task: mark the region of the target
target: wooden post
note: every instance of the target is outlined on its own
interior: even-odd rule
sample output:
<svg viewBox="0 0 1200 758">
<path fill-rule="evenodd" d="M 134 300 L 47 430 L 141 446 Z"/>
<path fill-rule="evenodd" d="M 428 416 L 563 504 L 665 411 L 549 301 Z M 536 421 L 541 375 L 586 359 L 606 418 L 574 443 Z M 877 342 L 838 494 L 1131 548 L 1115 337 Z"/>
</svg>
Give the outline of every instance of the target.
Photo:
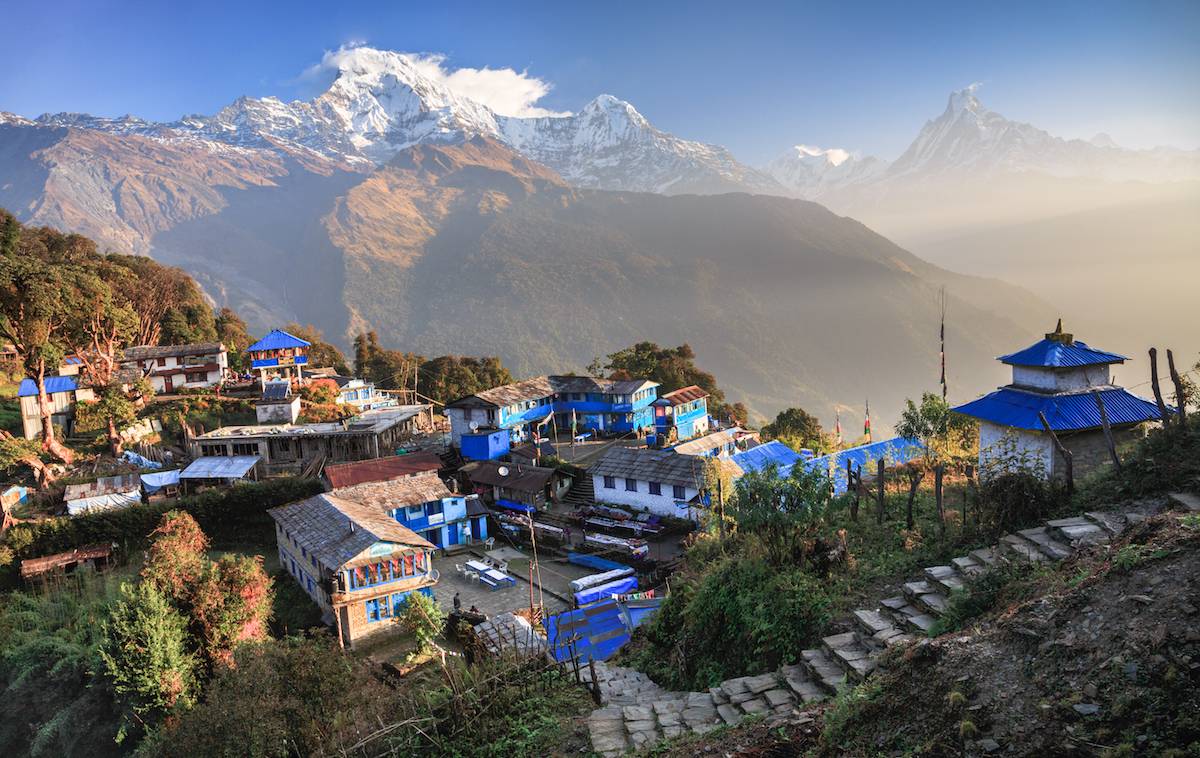
<svg viewBox="0 0 1200 758">
<path fill-rule="evenodd" d="M 853 500 L 851 504 L 851 516 L 852 522 L 857 523 L 859 510 L 862 484 L 861 479 L 861 465 L 857 471 L 853 470 L 851 462 L 847 459 L 847 483 L 848 489 L 853 487 Z"/>
<path fill-rule="evenodd" d="M 720 464 L 715 464 L 717 468 L 717 494 L 720 537 L 724 539 L 726 532 L 725 516 L 723 496 L 723 489 Z"/>
<path fill-rule="evenodd" d="M 1067 489 L 1069 494 L 1074 493 L 1073 464 L 1073 455 L 1061 442 L 1049 424 L 1043 412 L 1039 411 L 1039 419 L 1044 429 L 1051 439 L 1056 449 L 1063 459 L 1065 464 L 1065 469 Z"/>
<path fill-rule="evenodd" d="M 1173 351 L 1167 349 L 1167 358 L 1169 373 L 1175 388 L 1175 398 L 1180 425 L 1186 425 L 1186 420 L 1187 414 L 1186 407 L 1188 399 L 1185 387 L 1181 375 L 1177 372 L 1174 361 Z"/>
<path fill-rule="evenodd" d="M 1116 450 L 1111 428 L 1103 399 L 1099 391 L 1093 389 L 1092 393 L 1098 407 L 1103 431 L 1109 453 L 1115 467 L 1119 470 L 1122 466 Z"/>
<path fill-rule="evenodd" d="M 944 502 L 943 497 L 944 471 L 944 466 L 939 463 L 935 468 L 935 497 L 939 522 L 940 536 L 944 539 L 946 530 Z"/>
<path fill-rule="evenodd" d="M 589 658 L 588 664 L 592 687 L 592 698 L 598 707 L 601 703 L 601 697 L 599 685 L 596 677 L 595 664 L 594 658 Z"/>
<path fill-rule="evenodd" d="M 1170 426 L 1170 417 L 1166 406 L 1163 400 L 1159 381 L 1157 363 L 1157 349 L 1152 347 L 1149 350 L 1152 389 L 1164 428 Z"/>
<path fill-rule="evenodd" d="M 906 529 L 912 530 L 914 525 L 913 509 L 916 494 L 923 479 L 924 472 L 914 466 L 910 466 L 908 475 L 909 479 L 909 490 L 906 511 Z"/>
<path fill-rule="evenodd" d="M 883 457 L 877 460 L 877 523 L 881 525 L 884 521 L 885 471 L 885 465 Z"/>
</svg>

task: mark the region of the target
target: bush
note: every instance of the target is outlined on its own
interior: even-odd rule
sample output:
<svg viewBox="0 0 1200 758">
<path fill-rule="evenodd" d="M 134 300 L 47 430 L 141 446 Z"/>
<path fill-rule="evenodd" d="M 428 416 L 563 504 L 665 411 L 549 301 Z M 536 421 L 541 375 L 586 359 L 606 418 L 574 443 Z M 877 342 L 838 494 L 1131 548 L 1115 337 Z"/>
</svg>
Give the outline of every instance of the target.
<svg viewBox="0 0 1200 758">
<path fill-rule="evenodd" d="M 273 522 L 266 511 L 270 508 L 315 495 L 325 489 L 319 480 L 288 478 L 258 483 L 241 484 L 227 489 L 213 490 L 168 503 L 141 504 L 123 509 L 84 514 L 73 518 L 59 517 L 14 525 L 5 535 L 6 544 L 10 548 L 12 561 L 7 565 L 9 582 L 14 583 L 16 562 L 26 558 L 55 553 L 94 543 L 145 544 L 165 512 L 179 510 L 192 515 L 207 534 L 220 540 L 267 545 L 273 545 Z"/>
<path fill-rule="evenodd" d="M 1064 498 L 1065 492 L 1058 483 L 1046 481 L 1033 472 L 1021 470 L 997 474 L 980 480 L 978 503 L 978 514 L 983 527 L 994 535 L 1025 527 L 1043 520 L 1055 511 Z"/>
<path fill-rule="evenodd" d="M 677 588 L 644 632 L 648 646 L 635 653 L 638 666 L 664 685 L 677 689 L 702 690 L 730 677 L 772 670 L 782 664 L 798 660 L 800 652 L 827 622 L 831 601 L 819 580 L 796 568 L 774 568 L 761 558 L 727 558 L 707 572 L 695 588 Z M 686 650 L 686 657 L 681 657 L 679 650 Z"/>
</svg>

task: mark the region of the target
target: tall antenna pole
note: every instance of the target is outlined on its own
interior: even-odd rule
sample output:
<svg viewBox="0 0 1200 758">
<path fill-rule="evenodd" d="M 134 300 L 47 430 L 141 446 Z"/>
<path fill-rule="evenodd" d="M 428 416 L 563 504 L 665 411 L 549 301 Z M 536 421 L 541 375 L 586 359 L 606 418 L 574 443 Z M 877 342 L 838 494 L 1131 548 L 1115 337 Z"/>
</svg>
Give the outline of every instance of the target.
<svg viewBox="0 0 1200 758">
<path fill-rule="evenodd" d="M 947 399 L 946 362 L 945 347 L 945 323 L 946 307 L 945 286 L 940 289 L 939 297 L 940 313 L 940 370 L 941 374 L 940 381 L 942 389 L 942 398 L 945 403 Z"/>
</svg>

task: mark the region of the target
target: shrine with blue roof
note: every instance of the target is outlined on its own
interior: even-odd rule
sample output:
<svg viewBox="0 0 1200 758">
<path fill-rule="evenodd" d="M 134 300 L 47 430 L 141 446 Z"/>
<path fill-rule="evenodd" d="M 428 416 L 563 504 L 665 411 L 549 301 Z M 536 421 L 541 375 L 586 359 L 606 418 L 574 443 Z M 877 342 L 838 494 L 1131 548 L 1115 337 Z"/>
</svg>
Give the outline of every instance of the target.
<svg viewBox="0 0 1200 758">
<path fill-rule="evenodd" d="M 1125 356 L 1090 347 L 1062 330 L 1061 319 L 1055 330 L 1030 347 L 998 358 L 1012 367 L 1012 383 L 953 410 L 979 420 L 979 466 L 984 476 L 1010 468 L 1015 460 L 1023 458 L 1040 468 L 1047 478 L 1062 478 L 1065 466 L 1043 424 L 1041 417 L 1073 456 L 1075 475 L 1081 475 L 1109 461 L 1101 413 L 1102 404 L 1116 445 L 1144 435 L 1147 423 L 1162 420 L 1157 404 L 1133 394 L 1112 382 L 1111 366 L 1128 360 Z"/>
<path fill-rule="evenodd" d="M 272 378 L 301 379 L 303 367 L 308 361 L 308 351 L 312 344 L 283 330 L 275 329 L 247 348 L 253 370 L 259 373 L 261 381 L 265 382 Z"/>
</svg>

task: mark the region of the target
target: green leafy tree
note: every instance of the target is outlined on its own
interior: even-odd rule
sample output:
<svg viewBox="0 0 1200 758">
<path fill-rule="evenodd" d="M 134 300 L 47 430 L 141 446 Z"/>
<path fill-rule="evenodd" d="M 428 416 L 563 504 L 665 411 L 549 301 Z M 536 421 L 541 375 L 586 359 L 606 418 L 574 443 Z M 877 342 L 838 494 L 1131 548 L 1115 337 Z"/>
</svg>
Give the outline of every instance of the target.
<svg viewBox="0 0 1200 758">
<path fill-rule="evenodd" d="M 514 378 L 498 357 L 472 357 L 451 355 L 434 358 L 422 363 L 419 370 L 418 391 L 426 396 L 443 403 L 490 388 L 514 382 Z"/>
<path fill-rule="evenodd" d="M 283 330 L 299 338 L 311 343 L 308 353 L 309 365 L 315 367 L 332 367 L 336 373 L 343 375 L 349 374 L 350 370 L 342 353 L 337 347 L 325 341 L 323 331 L 312 325 L 303 325 L 293 322 L 284 326 Z"/>
<path fill-rule="evenodd" d="M 824 516 L 831 499 L 831 488 L 828 474 L 809 470 L 802 466 L 795 466 L 790 477 L 780 477 L 774 467 L 745 474 L 736 483 L 733 497 L 727 509 L 737 525 L 739 532 L 750 534 L 760 541 L 774 565 L 803 565 L 809 556 L 817 532 L 824 521 Z"/>
<path fill-rule="evenodd" d="M 761 432 L 765 438 L 779 440 L 795 449 L 806 448 L 820 451 L 825 447 L 823 430 L 818 419 L 801 408 L 793 407 L 780 412 L 772 422 L 762 427 Z"/>
<path fill-rule="evenodd" d="M 137 408 L 128 391 L 116 383 L 100 387 L 96 392 L 96 400 L 78 403 L 76 409 L 76 428 L 81 431 L 104 431 L 110 448 L 110 453 L 115 457 L 121 455 L 122 445 L 120 430 L 133 423 L 136 419 Z"/>
<path fill-rule="evenodd" d="M 324 405 L 332 404 L 337 401 L 338 389 L 336 382 L 329 379 L 318 379 L 304 386 L 300 393 L 303 400 L 309 403 Z"/>
<path fill-rule="evenodd" d="M 234 310 L 228 307 L 222 307 L 215 318 L 215 326 L 218 340 L 226 346 L 230 368 L 236 370 L 242 370 L 246 359 L 245 350 L 253 341 L 245 322 Z"/>
<path fill-rule="evenodd" d="M 15 437 L 7 431 L 0 430 L 0 470 L 7 471 L 21 465 L 28 467 L 34 474 L 40 486 L 46 486 L 53 481 L 54 475 L 41 459 L 39 455 L 40 446 L 36 440 L 29 440 Z"/>
<path fill-rule="evenodd" d="M 931 464 L 945 464 L 960 465 L 974 461 L 978 452 L 978 427 L 974 420 L 952 411 L 948 403 L 935 393 L 924 393 L 919 406 L 909 399 L 895 428 L 896 434 L 901 437 L 920 440 L 926 447 L 925 458 Z"/>
<path fill-rule="evenodd" d="M 407 597 L 398 621 L 402 628 L 414 635 L 419 651 L 426 652 L 435 647 L 435 640 L 445 627 L 446 615 L 433 599 L 420 592 L 413 592 Z"/>
<path fill-rule="evenodd" d="M 136 585 L 122 584 L 120 599 L 112 608 L 103 626 L 103 639 L 100 654 L 105 672 L 126 709 L 126 720 L 120 736 L 125 737 L 130 730 L 139 731 L 151 728 L 170 712 L 192 705 L 198 686 L 197 661 L 190 651 L 186 620 L 153 584 L 145 582 Z"/>
<path fill-rule="evenodd" d="M 695 353 L 689 344 L 685 344 L 672 348 L 664 348 L 652 342 L 645 341 L 608 355 L 605 367 L 614 379 L 635 379 L 644 378 L 659 382 L 659 395 L 694 384 L 709 394 L 708 404 L 710 413 L 740 423 L 745 423 L 748 413 L 744 405 L 738 404 L 731 406 L 726 403 L 724 393 L 718 386 L 714 376 L 695 365 Z"/>
</svg>

